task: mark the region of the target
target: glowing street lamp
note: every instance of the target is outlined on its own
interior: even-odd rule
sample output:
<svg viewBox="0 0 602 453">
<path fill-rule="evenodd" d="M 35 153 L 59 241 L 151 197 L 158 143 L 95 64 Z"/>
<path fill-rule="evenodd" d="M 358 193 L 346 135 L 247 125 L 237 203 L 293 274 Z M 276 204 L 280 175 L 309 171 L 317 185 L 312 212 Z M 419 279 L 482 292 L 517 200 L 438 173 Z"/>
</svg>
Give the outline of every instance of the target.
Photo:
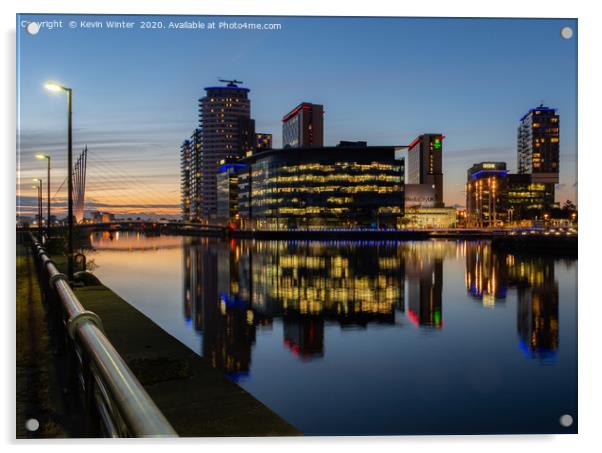
<svg viewBox="0 0 602 453">
<path fill-rule="evenodd" d="M 39 240 L 42 241 L 42 180 L 38 178 L 33 178 L 33 181 L 38 183 L 32 187 L 37 189 L 38 193 L 37 192 L 38 204 L 38 230 Z"/>
<path fill-rule="evenodd" d="M 69 280 L 73 280 L 73 196 L 72 154 L 72 89 L 64 86 L 55 82 L 46 82 L 45 88 L 51 91 L 56 92 L 65 91 L 67 95 L 68 125 L 68 276 Z"/>
<path fill-rule="evenodd" d="M 66 89 L 67 88 L 55 82 L 46 82 L 44 87 L 50 91 L 59 92 Z"/>
<path fill-rule="evenodd" d="M 50 188 L 50 180 L 51 158 L 49 155 L 41 153 L 37 153 L 35 158 L 42 159 L 47 159 L 47 238 L 50 237 L 51 215 L 51 211 Z"/>
</svg>

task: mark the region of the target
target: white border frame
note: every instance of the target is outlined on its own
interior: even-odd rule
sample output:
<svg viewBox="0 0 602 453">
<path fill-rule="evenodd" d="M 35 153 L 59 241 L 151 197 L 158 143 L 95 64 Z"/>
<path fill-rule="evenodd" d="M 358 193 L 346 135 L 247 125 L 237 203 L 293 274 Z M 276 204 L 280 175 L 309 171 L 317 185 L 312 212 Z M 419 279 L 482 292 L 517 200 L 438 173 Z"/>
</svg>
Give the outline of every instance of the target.
<svg viewBox="0 0 602 453">
<path fill-rule="evenodd" d="M 599 297 L 595 286 L 597 265 L 595 227 L 599 217 L 596 202 L 600 190 L 596 182 L 596 169 L 602 168 L 601 150 L 596 141 L 600 126 L 600 93 L 599 82 L 602 78 L 600 59 L 601 32 L 593 2 L 524 0 L 507 0 L 500 2 L 465 0 L 427 0 L 394 3 L 381 0 L 371 0 L 366 2 L 303 0 L 230 0 L 214 1 L 169 0 L 154 3 L 131 0 L 89 0 L 85 2 L 29 0 L 4 0 L 0 5 L 3 37 L 1 74 L 4 106 L 0 123 L 4 145 L 2 172 L 0 236 L 3 240 L 4 257 L 0 271 L 1 287 L 4 291 L 4 322 L 5 368 L 1 399 L 4 403 L 0 421 L 3 439 L 12 446 L 16 445 L 53 451 L 81 447 L 95 451 L 107 447 L 106 441 L 95 440 L 63 441 L 15 441 L 15 314 L 14 310 L 15 272 L 14 242 L 16 97 L 15 92 L 15 13 L 176 14 L 259 15 L 386 16 L 505 17 L 538 17 L 577 18 L 579 22 L 579 76 L 578 128 L 579 153 L 580 263 L 578 288 L 582 305 L 579 316 L 579 435 L 537 436 L 462 436 L 392 437 L 281 438 L 221 439 L 179 439 L 176 444 L 178 448 L 191 449 L 225 447 L 255 451 L 304 451 L 321 446 L 332 448 L 336 445 L 351 451 L 363 451 L 371 446 L 388 451 L 420 447 L 429 451 L 471 451 L 506 452 L 514 448 L 551 452 L 598 445 L 601 368 L 598 361 L 600 344 L 598 320 L 602 319 Z M 134 444 L 155 451 L 165 448 L 173 440 L 124 440 L 111 442 L 111 447 L 124 449 Z"/>
</svg>

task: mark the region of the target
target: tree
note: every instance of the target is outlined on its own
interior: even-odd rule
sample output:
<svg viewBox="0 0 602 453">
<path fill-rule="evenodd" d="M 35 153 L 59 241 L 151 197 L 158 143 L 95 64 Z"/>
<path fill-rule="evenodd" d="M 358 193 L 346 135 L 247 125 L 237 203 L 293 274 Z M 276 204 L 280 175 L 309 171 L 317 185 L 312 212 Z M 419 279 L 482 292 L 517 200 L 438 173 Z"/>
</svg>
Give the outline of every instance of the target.
<svg viewBox="0 0 602 453">
<path fill-rule="evenodd" d="M 571 201 L 570 200 L 566 200 L 561 210 L 564 218 L 571 218 L 573 214 L 577 212 L 577 208 L 575 204 Z"/>
<path fill-rule="evenodd" d="M 568 200 L 566 200 L 563 206 L 563 211 L 576 211 L 577 209 L 577 208 L 572 201 Z"/>
</svg>

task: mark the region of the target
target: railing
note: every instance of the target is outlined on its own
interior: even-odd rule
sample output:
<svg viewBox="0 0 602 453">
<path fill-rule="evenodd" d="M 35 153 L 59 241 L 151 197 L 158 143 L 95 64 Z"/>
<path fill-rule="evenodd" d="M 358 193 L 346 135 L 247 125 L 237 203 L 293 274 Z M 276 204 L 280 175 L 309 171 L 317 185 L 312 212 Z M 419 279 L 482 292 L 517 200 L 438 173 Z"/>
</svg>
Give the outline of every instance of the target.
<svg viewBox="0 0 602 453">
<path fill-rule="evenodd" d="M 50 310 L 60 325 L 62 350 L 66 345 L 71 358 L 70 373 L 76 375 L 84 397 L 84 408 L 88 417 L 88 432 L 91 436 L 122 437 L 175 437 L 177 434 L 122 358 L 104 334 L 101 319 L 95 313 L 85 310 L 70 286 L 67 277 L 61 273 L 39 242 L 31 234 L 32 249 L 40 274 L 42 286 Z"/>
</svg>

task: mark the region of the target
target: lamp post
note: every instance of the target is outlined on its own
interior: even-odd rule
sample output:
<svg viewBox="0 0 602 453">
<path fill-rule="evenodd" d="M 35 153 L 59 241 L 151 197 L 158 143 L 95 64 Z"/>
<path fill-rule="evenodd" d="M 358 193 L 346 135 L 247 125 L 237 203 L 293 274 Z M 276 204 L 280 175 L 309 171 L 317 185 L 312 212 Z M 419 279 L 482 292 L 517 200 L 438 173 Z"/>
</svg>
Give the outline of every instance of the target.
<svg viewBox="0 0 602 453">
<path fill-rule="evenodd" d="M 68 277 L 71 282 L 73 278 L 73 190 L 72 183 L 73 185 L 72 164 L 72 89 L 64 86 L 55 82 L 48 82 L 44 85 L 48 90 L 56 92 L 65 91 L 67 95 L 68 125 L 68 253 Z"/>
<path fill-rule="evenodd" d="M 38 232 L 39 238 L 38 236 L 39 241 L 42 241 L 42 180 L 38 178 L 34 178 L 33 181 L 37 183 L 32 187 L 37 189 L 38 209 Z"/>
<path fill-rule="evenodd" d="M 41 153 L 36 154 L 36 158 L 41 159 L 47 159 L 47 235 L 46 233 L 47 239 L 50 237 L 51 217 L 51 210 L 50 187 L 50 180 L 51 158 L 49 155 Z"/>
</svg>

